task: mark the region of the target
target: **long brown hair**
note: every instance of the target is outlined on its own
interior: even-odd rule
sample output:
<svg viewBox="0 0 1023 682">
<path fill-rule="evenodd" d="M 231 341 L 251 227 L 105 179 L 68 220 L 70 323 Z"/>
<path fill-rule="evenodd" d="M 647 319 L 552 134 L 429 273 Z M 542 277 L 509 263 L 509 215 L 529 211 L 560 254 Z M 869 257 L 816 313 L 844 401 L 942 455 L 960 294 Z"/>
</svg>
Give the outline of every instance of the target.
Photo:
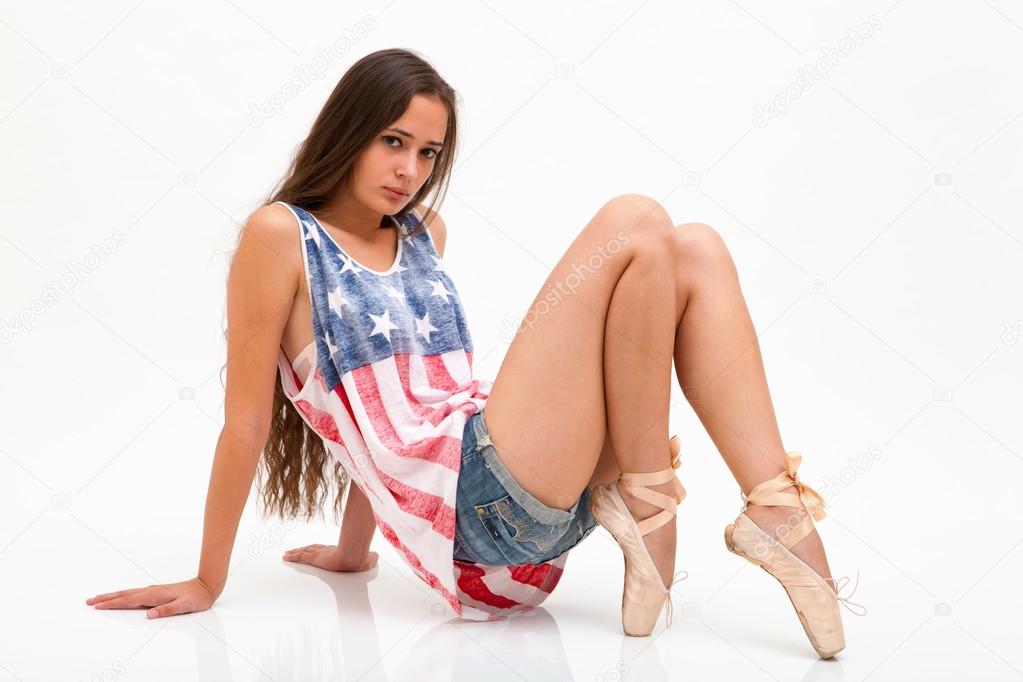
<svg viewBox="0 0 1023 682">
<path fill-rule="evenodd" d="M 345 72 L 316 118 L 306 139 L 298 146 L 288 171 L 266 198 L 263 205 L 281 201 L 315 212 L 350 182 L 357 157 L 380 131 L 403 115 L 414 95 L 421 94 L 439 98 L 448 111 L 445 139 L 428 180 L 395 217 L 400 219 L 436 190 L 434 201 L 427 205 L 432 211 L 443 200 L 448 188 L 456 145 L 456 92 L 422 57 L 406 49 L 383 49 L 362 57 Z M 332 509 L 336 521 L 342 516 L 343 497 L 349 485 L 348 474 L 326 449 L 320 436 L 310 428 L 285 394 L 278 371 L 274 393 L 271 425 L 256 478 L 264 516 L 276 515 L 283 519 L 302 516 L 307 520 L 321 513 L 332 480 L 337 490 Z M 415 234 L 427 229 L 421 221 L 410 233 Z"/>
</svg>

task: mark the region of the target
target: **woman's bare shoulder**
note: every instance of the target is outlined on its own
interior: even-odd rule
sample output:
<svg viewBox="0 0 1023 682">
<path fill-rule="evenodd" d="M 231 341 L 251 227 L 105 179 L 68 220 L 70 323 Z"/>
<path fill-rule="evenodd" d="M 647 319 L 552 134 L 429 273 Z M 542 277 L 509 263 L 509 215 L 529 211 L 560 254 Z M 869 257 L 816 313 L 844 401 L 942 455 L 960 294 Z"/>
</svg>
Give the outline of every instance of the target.
<svg viewBox="0 0 1023 682">
<path fill-rule="evenodd" d="M 272 203 L 260 207 L 251 213 L 243 227 L 242 241 L 246 240 L 270 250 L 280 256 L 282 262 L 295 272 L 302 272 L 301 248 L 301 234 L 296 217 L 287 207 L 279 203 Z"/>
<path fill-rule="evenodd" d="M 438 212 L 432 210 L 424 204 L 420 204 L 416 206 L 418 212 L 423 216 L 423 220 L 432 237 L 438 252 L 443 258 L 446 241 L 446 225 Z"/>
</svg>

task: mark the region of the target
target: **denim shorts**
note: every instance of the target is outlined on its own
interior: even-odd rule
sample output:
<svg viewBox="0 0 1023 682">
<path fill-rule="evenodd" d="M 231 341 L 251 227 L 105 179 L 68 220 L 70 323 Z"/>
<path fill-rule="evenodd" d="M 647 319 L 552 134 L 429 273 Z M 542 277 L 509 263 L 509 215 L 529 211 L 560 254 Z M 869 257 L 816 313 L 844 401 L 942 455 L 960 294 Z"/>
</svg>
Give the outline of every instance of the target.
<svg viewBox="0 0 1023 682">
<path fill-rule="evenodd" d="M 576 545 L 598 525 L 590 512 L 590 490 L 586 488 L 570 510 L 549 507 L 538 500 L 519 485 L 501 461 L 490 439 L 484 418 L 485 409 L 470 416 L 464 430 L 456 498 L 456 524 L 454 544 L 454 559 L 488 565 L 511 565 L 536 564 L 553 559 Z"/>
</svg>

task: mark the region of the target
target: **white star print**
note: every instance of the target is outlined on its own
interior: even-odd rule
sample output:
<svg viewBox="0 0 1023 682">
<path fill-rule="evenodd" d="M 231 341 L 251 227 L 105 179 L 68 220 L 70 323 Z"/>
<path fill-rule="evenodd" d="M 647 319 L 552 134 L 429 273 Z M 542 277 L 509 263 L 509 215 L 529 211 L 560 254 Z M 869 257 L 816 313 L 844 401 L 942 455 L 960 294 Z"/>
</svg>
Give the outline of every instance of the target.
<svg viewBox="0 0 1023 682">
<path fill-rule="evenodd" d="M 342 305 L 351 305 L 349 301 L 342 295 L 340 287 L 336 287 L 336 288 L 328 292 L 328 306 L 340 316 L 342 316 Z"/>
<path fill-rule="evenodd" d="M 434 269 L 444 271 L 444 265 L 443 260 L 431 254 L 430 257 L 435 261 L 435 265 Z"/>
<path fill-rule="evenodd" d="M 390 331 L 400 328 L 398 326 L 393 324 L 389 317 L 389 310 L 385 309 L 384 314 L 379 316 L 370 313 L 369 316 L 373 321 L 375 325 L 370 335 L 383 334 L 390 343 Z"/>
<path fill-rule="evenodd" d="M 338 347 L 332 343 L 329 330 L 327 330 L 324 336 L 326 344 L 328 348 L 330 358 L 334 359 L 333 358 L 338 351 Z"/>
<path fill-rule="evenodd" d="M 433 331 L 438 331 L 438 329 L 429 322 L 429 314 L 428 310 L 422 319 L 416 318 L 416 323 L 417 333 L 425 337 L 428 343 L 430 340 L 430 333 Z"/>
<path fill-rule="evenodd" d="M 388 294 L 388 295 L 397 300 L 403 302 L 405 299 L 405 295 L 393 287 L 389 285 L 383 285 L 382 287 Z"/>
<path fill-rule="evenodd" d="M 362 270 L 356 266 L 354 259 L 350 258 L 346 259 L 344 258 L 343 254 L 339 253 L 338 257 L 344 264 L 340 272 L 342 274 L 347 271 L 351 271 L 352 273 L 357 275 L 361 274 Z"/>
<path fill-rule="evenodd" d="M 306 235 L 305 239 L 308 240 L 313 241 L 318 248 L 320 245 L 320 237 L 317 230 L 315 226 L 305 224 L 306 231 Z"/>
<path fill-rule="evenodd" d="M 452 294 L 448 291 L 447 291 L 443 283 L 439 281 L 427 280 L 426 281 L 433 285 L 433 290 L 430 295 L 434 295 L 441 296 L 446 303 L 449 302 L 447 296 Z"/>
<path fill-rule="evenodd" d="M 409 268 L 403 267 L 399 261 L 396 266 L 394 271 L 392 272 L 399 273 L 407 270 Z"/>
</svg>

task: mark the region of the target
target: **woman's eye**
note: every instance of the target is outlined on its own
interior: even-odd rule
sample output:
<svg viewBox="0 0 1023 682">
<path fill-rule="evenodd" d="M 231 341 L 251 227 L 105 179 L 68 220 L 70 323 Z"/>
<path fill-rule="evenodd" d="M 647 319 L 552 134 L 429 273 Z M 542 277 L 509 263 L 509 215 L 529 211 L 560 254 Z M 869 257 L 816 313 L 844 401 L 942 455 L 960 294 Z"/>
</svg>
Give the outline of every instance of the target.
<svg viewBox="0 0 1023 682">
<path fill-rule="evenodd" d="M 385 135 L 381 137 L 387 145 L 392 148 L 397 148 L 401 146 L 401 139 L 396 136 Z M 437 156 L 437 151 L 433 149 L 423 149 L 424 153 L 428 152 L 427 159 L 435 159 Z M 396 146 L 391 144 L 391 141 L 395 141 L 399 144 Z"/>
</svg>

